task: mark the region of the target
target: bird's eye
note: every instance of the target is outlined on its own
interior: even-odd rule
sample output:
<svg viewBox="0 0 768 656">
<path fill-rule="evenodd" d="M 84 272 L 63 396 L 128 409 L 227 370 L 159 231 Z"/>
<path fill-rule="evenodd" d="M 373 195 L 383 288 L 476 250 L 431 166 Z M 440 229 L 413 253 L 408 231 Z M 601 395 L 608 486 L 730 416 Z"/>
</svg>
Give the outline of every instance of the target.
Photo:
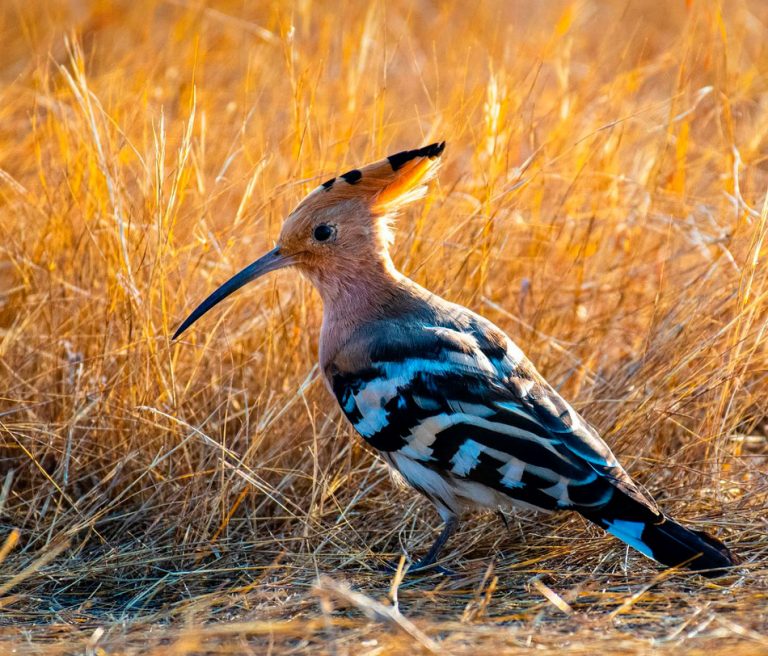
<svg viewBox="0 0 768 656">
<path fill-rule="evenodd" d="M 313 235 L 315 241 L 320 242 L 324 242 L 329 240 L 336 234 L 336 230 L 335 226 L 330 225 L 326 224 L 319 224 L 314 228 Z"/>
</svg>

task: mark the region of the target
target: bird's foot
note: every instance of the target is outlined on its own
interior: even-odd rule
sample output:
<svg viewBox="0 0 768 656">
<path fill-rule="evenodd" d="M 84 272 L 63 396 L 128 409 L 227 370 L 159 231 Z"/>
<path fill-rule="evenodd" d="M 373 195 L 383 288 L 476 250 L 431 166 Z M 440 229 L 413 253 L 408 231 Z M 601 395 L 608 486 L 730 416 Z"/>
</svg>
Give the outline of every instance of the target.
<svg viewBox="0 0 768 656">
<path fill-rule="evenodd" d="M 435 563 L 429 563 L 422 565 L 418 562 L 411 565 L 408 569 L 407 574 L 415 574 L 420 572 L 431 573 L 433 572 L 448 577 L 454 577 L 458 576 L 454 570 Z"/>
<path fill-rule="evenodd" d="M 424 562 L 425 558 L 414 563 L 406 564 L 404 568 L 406 576 L 421 573 L 432 573 L 441 574 L 445 576 L 453 577 L 457 576 L 456 572 L 434 562 Z M 385 561 L 379 568 L 381 572 L 393 574 L 399 571 L 401 561 Z"/>
</svg>

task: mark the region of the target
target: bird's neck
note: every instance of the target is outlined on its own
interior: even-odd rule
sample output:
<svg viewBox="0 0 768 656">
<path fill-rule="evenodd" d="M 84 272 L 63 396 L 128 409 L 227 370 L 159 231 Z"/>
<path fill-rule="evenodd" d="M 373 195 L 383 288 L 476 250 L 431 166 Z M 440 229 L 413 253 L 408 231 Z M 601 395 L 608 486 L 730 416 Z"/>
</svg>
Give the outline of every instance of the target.
<svg viewBox="0 0 768 656">
<path fill-rule="evenodd" d="M 396 269 L 390 258 L 386 256 L 363 262 L 340 263 L 330 271 L 312 271 L 306 272 L 323 299 L 323 322 L 320 340 L 320 362 L 322 367 L 332 360 L 352 334 L 360 327 L 372 322 L 404 314 L 412 308 L 419 295 L 415 290 L 421 288 Z"/>
</svg>

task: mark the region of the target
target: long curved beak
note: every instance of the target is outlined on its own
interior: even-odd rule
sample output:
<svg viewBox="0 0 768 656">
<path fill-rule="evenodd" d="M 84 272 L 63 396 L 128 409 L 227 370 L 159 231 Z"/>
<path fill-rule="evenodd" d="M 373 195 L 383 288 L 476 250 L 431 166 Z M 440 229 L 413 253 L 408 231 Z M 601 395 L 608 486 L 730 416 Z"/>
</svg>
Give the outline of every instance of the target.
<svg viewBox="0 0 768 656">
<path fill-rule="evenodd" d="M 249 282 L 267 273 L 290 265 L 294 263 L 292 258 L 281 254 L 278 246 L 257 260 L 246 267 L 218 288 L 199 305 L 185 320 L 173 335 L 172 340 L 176 339 L 199 318 L 225 298 Z"/>
</svg>

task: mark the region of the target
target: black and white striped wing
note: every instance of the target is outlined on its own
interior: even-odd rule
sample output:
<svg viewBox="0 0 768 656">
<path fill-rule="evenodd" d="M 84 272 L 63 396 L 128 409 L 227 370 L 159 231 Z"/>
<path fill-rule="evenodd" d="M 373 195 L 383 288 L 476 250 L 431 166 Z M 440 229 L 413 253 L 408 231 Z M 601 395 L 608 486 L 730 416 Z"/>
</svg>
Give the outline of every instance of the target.
<svg viewBox="0 0 768 656">
<path fill-rule="evenodd" d="M 400 460 L 407 458 L 451 480 L 476 482 L 528 506 L 549 510 L 561 508 L 593 509 L 608 504 L 617 486 L 632 495 L 639 494 L 604 442 L 535 372 L 511 341 L 503 351 L 486 348 L 479 336 L 443 328 L 425 328 L 415 337 L 373 346 L 371 360 L 365 367 L 345 371 L 333 366 L 328 373 L 332 388 L 346 416 L 364 439 L 374 448 Z M 418 481 L 408 480 L 418 488 Z"/>
</svg>

